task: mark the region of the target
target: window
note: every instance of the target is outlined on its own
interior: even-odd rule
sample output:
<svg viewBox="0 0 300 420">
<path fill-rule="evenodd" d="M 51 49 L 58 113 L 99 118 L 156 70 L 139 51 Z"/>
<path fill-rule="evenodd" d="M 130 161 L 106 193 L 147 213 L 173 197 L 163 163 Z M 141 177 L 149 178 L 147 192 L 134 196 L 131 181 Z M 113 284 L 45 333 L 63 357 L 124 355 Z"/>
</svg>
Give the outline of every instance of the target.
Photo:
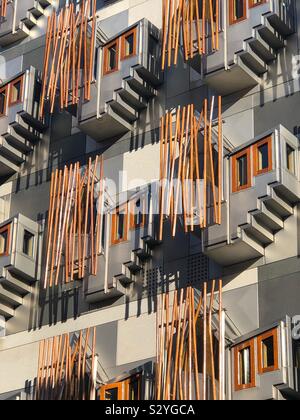
<svg viewBox="0 0 300 420">
<path fill-rule="evenodd" d="M 246 0 L 229 0 L 229 14 L 230 24 L 234 24 L 244 20 L 247 18 Z"/>
<path fill-rule="evenodd" d="M 250 148 L 243 151 L 232 157 L 232 174 L 233 184 L 232 188 L 233 192 L 235 192 L 251 187 L 251 173 L 250 152 Z"/>
<path fill-rule="evenodd" d="M 119 61 L 119 40 L 115 40 L 104 48 L 104 75 L 109 74 L 113 72 L 118 71 Z"/>
<path fill-rule="evenodd" d="M 123 400 L 122 390 L 123 390 L 121 381 L 119 382 L 101 387 L 100 392 L 100 400 L 106 400 L 110 401 Z"/>
<path fill-rule="evenodd" d="M 251 8 L 257 6 L 258 6 L 267 2 L 267 0 L 249 0 L 249 8 Z"/>
<path fill-rule="evenodd" d="M 137 39 L 137 29 L 136 27 L 131 30 L 122 36 L 121 41 L 121 60 L 123 60 L 131 57 L 135 55 L 136 55 Z"/>
<path fill-rule="evenodd" d="M 236 347 L 234 351 L 235 388 L 236 391 L 238 391 L 255 387 L 255 357 L 254 340 L 251 340 Z"/>
<path fill-rule="evenodd" d="M 23 248 L 23 253 L 29 257 L 32 258 L 34 257 L 34 234 L 26 230 L 24 231 Z"/>
<path fill-rule="evenodd" d="M 127 241 L 128 231 L 128 206 L 127 204 L 123 206 L 118 208 L 117 208 L 115 212 L 112 216 L 112 238 L 111 240 L 112 244 L 117 244 L 122 242 Z"/>
<path fill-rule="evenodd" d="M 23 89 L 23 76 L 22 76 L 10 83 L 10 98 L 9 105 L 11 106 L 16 104 L 22 101 Z"/>
<path fill-rule="evenodd" d="M 295 150 L 288 144 L 286 144 L 286 165 L 287 169 L 292 173 L 295 174 Z"/>
<path fill-rule="evenodd" d="M 108 400 L 112 401 L 121 400 L 132 400 L 132 401 L 141 399 L 141 374 L 136 374 L 129 378 L 122 381 L 102 386 L 100 390 L 100 400 Z"/>
<path fill-rule="evenodd" d="M 145 216 L 146 218 L 145 209 L 145 198 L 144 196 L 135 199 L 131 201 L 130 206 L 130 212 L 131 210 L 130 217 L 130 229 L 137 229 L 143 227 L 145 224 Z"/>
<path fill-rule="evenodd" d="M 7 105 L 7 86 L 6 86 L 0 89 L 0 117 L 1 117 L 6 115 Z"/>
<path fill-rule="evenodd" d="M 141 375 L 135 375 L 128 379 L 125 383 L 125 399 L 128 400 L 134 401 L 142 399 L 141 398 Z"/>
<path fill-rule="evenodd" d="M 253 148 L 254 154 L 254 176 L 255 176 L 268 172 L 272 170 L 272 138 L 271 136 L 267 138 L 266 138 L 255 144 Z"/>
<path fill-rule="evenodd" d="M 278 333 L 277 328 L 273 330 L 268 332 L 258 337 L 258 370 L 259 374 L 262 374 L 273 371 L 278 370 L 279 366 L 278 357 Z"/>
<path fill-rule="evenodd" d="M 11 224 L 10 224 L 0 228 L 0 256 L 5 256 L 9 255 L 10 251 L 10 244 L 11 228 Z"/>
</svg>

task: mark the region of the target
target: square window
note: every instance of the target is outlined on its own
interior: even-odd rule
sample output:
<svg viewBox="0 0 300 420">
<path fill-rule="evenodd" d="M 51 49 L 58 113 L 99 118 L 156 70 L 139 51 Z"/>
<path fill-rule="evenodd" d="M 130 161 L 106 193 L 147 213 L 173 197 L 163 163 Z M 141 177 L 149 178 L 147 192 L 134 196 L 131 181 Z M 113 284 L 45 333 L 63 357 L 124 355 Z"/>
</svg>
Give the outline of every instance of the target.
<svg viewBox="0 0 300 420">
<path fill-rule="evenodd" d="M 23 76 L 10 83 L 10 97 L 9 106 L 14 105 L 22 101 L 23 87 Z"/>
<path fill-rule="evenodd" d="M 230 4 L 229 5 L 230 11 L 229 15 L 230 19 L 230 24 L 234 24 L 246 19 L 247 15 L 246 0 L 230 0 Z"/>
<path fill-rule="evenodd" d="M 119 59 L 119 41 L 117 40 L 107 45 L 104 49 L 104 75 L 109 74 L 113 72 L 118 71 Z"/>
<path fill-rule="evenodd" d="M 238 346 L 234 350 L 234 354 L 235 386 L 235 390 L 238 391 L 255 387 L 255 367 L 254 344 L 254 340 L 251 340 Z"/>
<path fill-rule="evenodd" d="M 112 236 L 111 240 L 112 244 L 119 244 L 119 243 L 127 241 L 128 233 L 128 205 L 124 205 L 123 207 L 117 208 L 115 212 L 112 216 Z"/>
<path fill-rule="evenodd" d="M 278 370 L 278 335 L 277 328 L 273 330 L 268 332 L 258 337 L 258 368 L 259 374 L 262 374 L 273 371 Z"/>
<path fill-rule="evenodd" d="M 250 153 L 250 148 L 243 151 L 232 157 L 232 188 L 233 192 L 241 191 L 251 186 L 251 174 Z"/>
<path fill-rule="evenodd" d="M 10 224 L 0 228 L 0 256 L 5 256 L 9 255 L 10 249 L 10 240 L 11 224 Z"/>
<path fill-rule="evenodd" d="M 286 144 L 286 165 L 287 169 L 292 173 L 295 174 L 295 150 L 288 144 Z"/>
<path fill-rule="evenodd" d="M 130 219 L 130 228 L 133 229 L 137 229 L 143 227 L 145 224 L 145 215 L 146 217 L 145 210 L 145 197 L 140 197 L 136 199 L 131 201 L 130 206 L 130 212 L 131 210 Z"/>
<path fill-rule="evenodd" d="M 7 86 L 5 87 L 0 89 L 0 117 L 6 115 L 7 96 Z"/>
<path fill-rule="evenodd" d="M 32 258 L 34 257 L 34 241 L 35 235 L 30 232 L 26 230 L 24 231 L 23 248 L 23 253 L 29 257 Z"/>
<path fill-rule="evenodd" d="M 127 58 L 129 58 L 135 55 L 136 55 L 137 39 L 137 28 L 134 28 L 122 36 L 121 43 L 122 48 L 121 49 L 121 59 L 123 60 Z"/>
<path fill-rule="evenodd" d="M 254 169 L 253 171 L 255 176 L 271 171 L 273 166 L 272 161 L 272 136 L 269 137 L 264 139 L 263 139 L 257 143 L 253 146 L 254 162 Z"/>
</svg>

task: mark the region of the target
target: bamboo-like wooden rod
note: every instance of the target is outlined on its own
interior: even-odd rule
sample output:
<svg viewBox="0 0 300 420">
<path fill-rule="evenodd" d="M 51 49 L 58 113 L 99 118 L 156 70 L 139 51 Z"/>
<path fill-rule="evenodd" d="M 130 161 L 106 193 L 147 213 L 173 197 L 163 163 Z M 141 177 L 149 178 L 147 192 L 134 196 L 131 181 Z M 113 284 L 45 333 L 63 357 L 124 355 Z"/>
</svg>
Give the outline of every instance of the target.
<svg viewBox="0 0 300 420">
<path fill-rule="evenodd" d="M 161 65 L 163 70 L 177 64 L 179 55 L 180 41 L 182 38 L 183 59 L 187 61 L 194 58 L 197 54 L 202 55 L 215 52 L 219 50 L 220 14 L 220 0 L 216 0 L 216 6 L 214 11 L 213 0 L 203 0 L 201 15 L 200 14 L 198 1 L 192 0 L 179 0 L 178 2 L 173 0 L 162 0 L 162 61 Z M 205 29 L 209 27 L 209 32 Z"/>
<path fill-rule="evenodd" d="M 215 98 L 213 97 L 210 102 L 205 98 L 199 115 L 193 103 L 182 109 L 178 107 L 176 112 L 168 112 L 161 118 L 160 131 L 160 173 L 159 196 L 159 239 L 163 241 L 164 229 L 164 222 L 168 220 L 171 226 L 172 236 L 176 237 L 177 227 L 177 218 L 182 215 L 185 232 L 194 232 L 197 227 L 201 229 L 207 228 L 209 223 L 220 224 L 222 219 L 221 201 L 222 197 L 222 172 L 223 146 L 221 129 L 222 121 L 222 104 L 221 97 L 218 98 L 217 106 L 218 143 L 215 147 L 213 135 L 213 126 L 215 106 Z M 218 185 L 215 184 L 218 179 Z M 175 126 L 175 134 L 173 128 Z"/>
<path fill-rule="evenodd" d="M 82 331 L 77 334 L 58 336 L 42 341 L 39 346 L 39 353 L 37 377 L 35 396 L 35 400 L 91 400 L 95 399 L 95 385 L 94 378 L 97 367 L 95 363 L 96 349 L 96 327 L 92 328 L 92 342 L 91 346 L 89 345 L 90 329 Z M 84 336 L 86 341 L 83 346 Z"/>
<path fill-rule="evenodd" d="M 61 171 L 57 171 L 51 176 L 50 197 L 48 220 L 46 258 L 44 281 L 44 288 L 51 287 L 60 283 L 74 281 L 76 271 L 79 279 L 83 279 L 86 268 L 87 274 L 97 275 L 98 270 L 97 257 L 101 251 L 100 245 L 104 202 L 103 187 L 104 180 L 103 159 L 97 156 L 94 162 L 90 159 L 86 170 L 83 175 L 79 163 L 66 167 Z M 94 192 L 99 188 L 101 204 L 96 206 L 98 198 Z M 100 179 L 97 173 L 100 172 Z"/>
<path fill-rule="evenodd" d="M 79 90 L 83 92 L 82 98 L 87 101 L 91 99 L 91 84 L 93 80 L 93 72 L 95 56 L 96 22 L 96 0 L 82 0 L 80 9 L 77 13 L 73 3 L 61 10 L 58 15 L 54 10 L 52 16 L 48 18 L 44 58 L 41 101 L 40 102 L 40 119 L 44 116 L 46 103 L 49 103 L 50 114 L 54 112 L 56 98 L 59 97 L 59 104 L 61 109 L 67 109 L 71 103 L 74 105 L 79 103 Z"/>
</svg>

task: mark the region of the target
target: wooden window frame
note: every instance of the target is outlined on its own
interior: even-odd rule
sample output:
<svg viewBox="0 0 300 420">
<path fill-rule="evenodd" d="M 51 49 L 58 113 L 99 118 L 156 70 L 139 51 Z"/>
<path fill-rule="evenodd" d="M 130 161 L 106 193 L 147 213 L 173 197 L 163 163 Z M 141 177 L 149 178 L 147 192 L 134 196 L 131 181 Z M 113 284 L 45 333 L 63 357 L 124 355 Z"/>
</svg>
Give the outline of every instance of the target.
<svg viewBox="0 0 300 420">
<path fill-rule="evenodd" d="M 249 4 L 248 5 L 249 9 L 257 7 L 267 3 L 269 1 L 267 0 L 260 0 L 260 2 L 258 3 L 254 3 L 254 0 L 249 0 Z"/>
<path fill-rule="evenodd" d="M 23 102 L 24 79 L 24 75 L 21 76 L 14 80 L 9 83 L 9 106 L 14 106 L 18 104 Z M 20 97 L 18 100 L 14 101 L 13 102 L 12 95 L 12 91 L 13 93 L 12 87 L 19 82 L 20 82 Z"/>
<path fill-rule="evenodd" d="M 143 194 L 143 196 L 138 197 L 133 200 L 130 201 L 130 230 L 134 230 L 139 229 L 144 227 L 146 222 L 146 198 Z M 135 208 L 134 208 L 136 201 L 141 200 L 142 214 L 142 222 L 138 225 L 135 224 Z"/>
<path fill-rule="evenodd" d="M 119 43 L 119 38 L 116 39 L 112 41 L 108 44 L 104 46 L 104 59 L 103 72 L 103 76 L 111 74 L 116 72 L 119 71 L 119 53 L 120 47 Z M 110 70 L 108 68 L 108 57 L 109 49 L 114 45 L 116 45 L 116 60 L 117 60 L 115 69 Z"/>
<path fill-rule="evenodd" d="M 7 116 L 7 111 L 8 95 L 8 85 L 6 85 L 0 88 L 0 93 L 4 92 L 6 93 L 5 95 L 4 108 L 4 112 L 2 113 L 0 113 L 0 118 Z"/>
<path fill-rule="evenodd" d="M 273 141 L 272 136 L 269 136 L 261 140 L 253 146 L 253 175 L 256 176 L 263 174 L 264 174 L 273 170 L 273 149 L 272 144 L 273 146 Z M 259 159 L 258 158 L 259 148 L 267 143 L 268 147 L 268 167 L 260 170 L 258 166 Z"/>
<path fill-rule="evenodd" d="M 128 239 L 128 203 L 125 204 L 116 208 L 114 213 L 112 215 L 111 238 L 111 245 L 117 245 L 121 243 L 126 242 Z M 117 220 L 118 214 L 123 211 L 121 210 L 125 210 L 124 231 L 124 237 L 121 239 L 117 239 Z"/>
<path fill-rule="evenodd" d="M 135 27 L 133 28 L 121 36 L 121 61 L 128 59 L 134 56 L 136 56 L 137 52 L 137 27 Z M 134 44 L 133 49 L 133 53 L 126 55 L 125 49 L 126 51 L 126 46 L 125 41 L 128 36 L 131 36 L 129 35 L 133 35 L 133 40 Z"/>
<path fill-rule="evenodd" d="M 234 380 L 235 390 L 236 392 L 248 389 L 255 388 L 256 386 L 256 377 L 255 354 L 255 341 L 256 340 L 252 339 L 239 345 L 234 348 Z M 240 384 L 239 381 L 239 353 L 249 347 L 250 349 L 250 354 L 251 372 L 251 380 L 249 384 Z"/>
<path fill-rule="evenodd" d="M 278 328 L 275 328 L 261 335 L 257 338 L 258 356 L 258 372 L 261 376 L 262 375 L 266 373 L 273 372 L 279 370 L 279 354 L 278 343 L 279 345 L 278 338 Z M 272 366 L 265 368 L 263 366 L 263 358 L 262 345 L 263 341 L 271 337 L 273 337 L 274 343 L 274 366 Z"/>
<path fill-rule="evenodd" d="M 230 25 L 233 25 L 241 22 L 246 20 L 247 18 L 247 0 L 244 0 L 244 14 L 241 18 L 237 19 L 235 19 L 234 14 L 234 2 L 237 0 L 229 0 L 229 21 Z"/>
<path fill-rule="evenodd" d="M 7 256 L 11 255 L 10 254 L 11 240 L 11 234 L 12 224 L 11 222 L 5 225 L 0 228 L 0 234 L 1 234 L 6 231 L 8 232 L 7 243 L 7 245 L 5 251 L 2 253 L 0 253 L 0 257 Z"/>
<path fill-rule="evenodd" d="M 141 378 L 142 378 L 141 374 L 137 374 L 130 377 L 126 380 L 124 381 L 125 389 L 125 400 L 129 400 L 129 388 L 130 384 L 136 380 L 138 383 L 138 399 L 135 401 L 140 401 L 141 399 Z"/>
<path fill-rule="evenodd" d="M 121 401 L 123 398 L 123 382 L 118 382 L 110 384 L 106 385 L 103 385 L 100 389 L 100 400 L 109 401 L 105 399 L 105 392 L 108 390 L 116 388 L 118 389 L 118 394 L 121 394 Z"/>
<path fill-rule="evenodd" d="M 245 190 L 249 188 L 251 188 L 252 184 L 251 161 L 251 149 L 250 147 L 246 149 L 245 149 L 233 156 L 232 157 L 232 191 L 233 193 Z M 242 157 L 242 156 L 246 155 L 247 157 L 247 164 L 248 180 L 247 184 L 246 184 L 242 186 L 238 186 L 238 180 L 237 175 L 238 177 L 237 165 L 238 159 Z"/>
</svg>

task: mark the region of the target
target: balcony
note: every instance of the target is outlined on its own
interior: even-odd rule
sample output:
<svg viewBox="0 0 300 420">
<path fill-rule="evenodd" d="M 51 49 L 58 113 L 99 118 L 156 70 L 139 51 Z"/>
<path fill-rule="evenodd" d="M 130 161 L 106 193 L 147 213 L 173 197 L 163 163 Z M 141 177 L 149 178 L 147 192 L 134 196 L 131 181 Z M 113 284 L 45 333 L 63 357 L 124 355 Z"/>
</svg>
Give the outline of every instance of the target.
<svg viewBox="0 0 300 420">
<path fill-rule="evenodd" d="M 15 309 L 23 304 L 23 299 L 27 294 L 31 293 L 32 284 L 39 279 L 40 274 L 39 255 L 39 225 L 35 222 L 20 214 L 0 225 L 0 315 L 8 319 L 15 315 Z"/>
<path fill-rule="evenodd" d="M 275 324 L 266 329 L 266 328 L 255 331 L 248 335 L 237 340 L 231 350 L 232 372 L 232 400 L 281 400 L 285 399 L 290 400 L 299 400 L 300 396 L 298 387 L 294 377 L 295 368 L 291 321 L 288 317 L 284 321 Z"/>
<path fill-rule="evenodd" d="M 294 15 L 294 0 L 270 0 L 254 7 L 247 7 L 248 2 L 244 2 L 245 6 L 243 17 L 236 19 L 228 13 L 222 9 L 222 21 L 219 26 L 224 28 L 220 34 L 220 47 L 218 51 L 203 57 L 196 56 L 191 62 L 191 66 L 199 72 L 203 69 L 205 82 L 219 94 L 225 96 L 244 89 L 250 89 L 267 79 L 271 64 L 277 61 L 279 53 L 286 47 L 288 38 L 295 32 Z"/>
<path fill-rule="evenodd" d="M 46 122 L 39 119 L 38 114 L 40 95 L 40 85 L 38 72 L 32 67 L 23 73 L 17 75 L 0 86 L 1 105 L 0 114 L 0 177 L 7 177 L 19 172 L 21 166 L 32 152 L 35 146 L 40 140 L 41 135 L 47 127 Z"/>
<path fill-rule="evenodd" d="M 6 16 L 2 18 L 0 25 L 0 46 L 5 47 L 11 44 L 21 41 L 30 35 L 30 31 L 37 28 L 37 33 L 41 31 L 41 26 L 38 21 L 43 16 L 48 15 L 52 9 L 52 5 L 57 4 L 56 0 L 24 0 L 20 1 L 12 0 L 8 3 Z M 45 30 L 46 28 L 46 22 L 45 24 Z"/>
<path fill-rule="evenodd" d="M 222 222 L 220 226 L 211 226 L 207 229 L 205 243 L 205 253 L 222 266 L 228 266 L 265 257 L 268 250 L 272 245 L 276 246 L 275 237 L 285 229 L 285 223 L 294 213 L 294 207 L 300 201 L 299 140 L 280 124 L 279 126 L 235 150 L 231 155 L 227 156 L 227 170 L 229 182 L 225 189 L 227 191 L 222 211 Z"/>
<path fill-rule="evenodd" d="M 157 89 L 161 83 L 159 52 L 159 30 L 144 18 L 134 25 L 107 42 L 104 46 L 98 49 L 97 79 L 92 88 L 92 96 L 91 101 L 79 104 L 78 115 L 79 128 L 98 142 L 115 137 L 119 137 L 133 130 L 135 123 L 139 118 L 141 112 L 147 108 L 149 103 L 157 94 Z"/>
</svg>

